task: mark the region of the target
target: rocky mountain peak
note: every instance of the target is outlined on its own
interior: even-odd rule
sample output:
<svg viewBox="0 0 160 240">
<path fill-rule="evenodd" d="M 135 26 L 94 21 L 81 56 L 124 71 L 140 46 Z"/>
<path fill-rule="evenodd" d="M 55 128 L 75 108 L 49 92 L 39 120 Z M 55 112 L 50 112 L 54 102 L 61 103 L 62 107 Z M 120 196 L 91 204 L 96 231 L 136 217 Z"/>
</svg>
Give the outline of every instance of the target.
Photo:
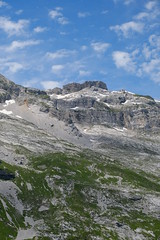
<svg viewBox="0 0 160 240">
<path fill-rule="evenodd" d="M 85 88 L 89 88 L 94 87 L 104 89 L 108 90 L 107 89 L 107 87 L 105 83 L 101 81 L 85 81 L 85 82 L 81 84 L 82 83 L 71 83 L 63 86 L 63 91 L 69 93 L 76 92 L 81 90 Z"/>
<path fill-rule="evenodd" d="M 0 73 L 0 102 L 6 102 L 4 101 L 11 99 L 11 98 L 15 98 L 19 95 L 20 91 L 24 88 L 20 86 L 9 80 L 2 75 Z"/>
</svg>

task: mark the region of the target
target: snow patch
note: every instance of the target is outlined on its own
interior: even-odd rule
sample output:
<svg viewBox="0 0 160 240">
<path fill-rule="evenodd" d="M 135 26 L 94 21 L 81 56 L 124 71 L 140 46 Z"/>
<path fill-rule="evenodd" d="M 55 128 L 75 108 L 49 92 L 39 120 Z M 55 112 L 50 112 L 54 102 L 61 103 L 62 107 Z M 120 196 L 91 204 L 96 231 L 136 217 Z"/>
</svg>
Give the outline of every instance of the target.
<svg viewBox="0 0 160 240">
<path fill-rule="evenodd" d="M 16 115 L 17 118 L 22 119 L 22 117 L 18 115 Z"/>
<path fill-rule="evenodd" d="M 71 108 L 69 109 L 75 110 L 79 109 L 79 107 L 75 106 L 77 107 Z"/>
<path fill-rule="evenodd" d="M 8 105 L 16 103 L 15 102 L 15 100 L 6 100 L 5 103 L 4 107 L 8 106 Z"/>
<path fill-rule="evenodd" d="M 8 111 L 5 109 L 2 110 L 0 110 L 0 113 L 7 114 L 5 115 L 10 115 L 14 113 L 12 111 Z"/>
<path fill-rule="evenodd" d="M 112 129 L 114 129 L 118 131 L 123 132 L 124 130 L 125 129 L 120 129 L 115 127 Z"/>
</svg>

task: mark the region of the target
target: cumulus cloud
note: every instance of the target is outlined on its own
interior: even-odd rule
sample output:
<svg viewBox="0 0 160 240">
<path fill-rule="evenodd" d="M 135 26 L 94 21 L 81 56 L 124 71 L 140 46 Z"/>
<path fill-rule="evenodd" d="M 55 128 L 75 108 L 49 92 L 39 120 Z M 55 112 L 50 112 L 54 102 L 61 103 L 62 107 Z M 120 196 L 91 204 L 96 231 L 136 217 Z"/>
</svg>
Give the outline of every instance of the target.
<svg viewBox="0 0 160 240">
<path fill-rule="evenodd" d="M 122 68 L 127 71 L 130 72 L 134 72 L 136 67 L 131 55 L 127 52 L 120 51 L 116 51 L 114 52 L 113 52 L 112 56 L 115 64 L 117 68 Z"/>
<path fill-rule="evenodd" d="M 105 42 L 93 42 L 95 43 L 91 43 L 91 48 L 92 46 L 93 50 L 99 54 L 101 54 L 105 53 L 108 48 L 109 48 L 110 44 Z"/>
<path fill-rule="evenodd" d="M 47 28 L 45 27 L 36 26 L 38 27 L 34 28 L 34 32 L 37 33 L 41 33 L 47 30 Z"/>
<path fill-rule="evenodd" d="M 152 80 L 157 83 L 160 83 L 160 36 L 158 35 L 153 34 L 149 36 L 148 41 L 147 43 L 147 41 L 143 44 L 142 48 L 136 49 L 133 51 L 129 53 L 128 52 L 116 51 L 112 53 L 113 60 L 117 68 L 123 68 L 125 71 L 134 73 L 136 76 L 144 78 L 146 76 Z"/>
<path fill-rule="evenodd" d="M 54 52 L 47 52 L 46 57 L 50 59 L 59 59 L 69 57 L 77 52 L 73 50 L 61 49 L 59 50 L 58 50 Z"/>
<path fill-rule="evenodd" d="M 144 24 L 139 22 L 131 21 L 130 22 L 124 23 L 121 25 L 111 26 L 110 29 L 115 31 L 118 35 L 120 33 L 124 35 L 124 37 L 129 37 L 132 32 L 142 33 L 144 28 Z"/>
<path fill-rule="evenodd" d="M 59 7 L 58 7 L 54 9 L 50 11 L 49 10 L 49 14 L 50 18 L 62 25 L 65 25 L 69 23 L 68 19 L 65 17 L 64 17 L 62 12 L 63 8 Z"/>
<path fill-rule="evenodd" d="M 25 41 L 13 41 L 10 46 L 9 45 L 6 49 L 6 51 L 10 52 L 15 51 L 21 49 L 23 49 L 30 46 L 37 45 L 41 42 L 38 40 L 27 40 Z"/>
<path fill-rule="evenodd" d="M 61 83 L 57 81 L 41 81 L 40 83 L 43 87 L 45 89 L 52 89 L 56 87 L 61 87 Z"/>
<path fill-rule="evenodd" d="M 0 29 L 7 33 L 9 36 L 16 35 L 20 35 L 24 33 L 26 27 L 28 26 L 29 22 L 28 20 L 24 20 L 24 19 L 19 20 L 16 22 L 10 20 L 10 18 L 4 17 L 0 17 Z"/>
</svg>

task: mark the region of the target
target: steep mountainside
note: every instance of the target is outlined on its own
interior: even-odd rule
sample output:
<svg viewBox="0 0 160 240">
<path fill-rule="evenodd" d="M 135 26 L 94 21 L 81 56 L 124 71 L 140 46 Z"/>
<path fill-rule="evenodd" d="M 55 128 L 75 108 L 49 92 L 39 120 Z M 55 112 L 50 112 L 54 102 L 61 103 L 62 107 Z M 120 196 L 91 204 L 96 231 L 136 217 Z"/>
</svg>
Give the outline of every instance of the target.
<svg viewBox="0 0 160 240">
<path fill-rule="evenodd" d="M 58 88 L 42 91 L 37 89 L 27 88 L 17 85 L 0 75 L 0 231 L 0 239 L 14 239 L 18 240 L 29 239 L 76 239 L 80 240 L 127 239 L 140 240 L 151 239 L 160 239 L 160 134 L 160 103 L 149 96 L 143 96 L 128 92 L 124 90 L 118 91 L 109 91 L 105 83 L 96 81 L 81 84 L 75 83 L 65 85 L 62 89 Z"/>
</svg>

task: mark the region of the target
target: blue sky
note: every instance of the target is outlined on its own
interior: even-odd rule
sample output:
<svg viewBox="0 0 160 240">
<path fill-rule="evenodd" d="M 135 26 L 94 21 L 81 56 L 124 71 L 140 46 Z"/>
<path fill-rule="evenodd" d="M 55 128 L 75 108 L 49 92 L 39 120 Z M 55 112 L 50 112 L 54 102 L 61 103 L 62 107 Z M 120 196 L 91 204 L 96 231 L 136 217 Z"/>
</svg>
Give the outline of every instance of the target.
<svg viewBox="0 0 160 240">
<path fill-rule="evenodd" d="M 100 80 L 105 82 L 110 90 L 126 89 L 126 90 L 141 94 L 150 95 L 160 100 L 160 0 L 150 0 L 56 0 L 13 0 L 0 1 L 0 72 L 8 78 L 19 84 L 26 86 L 45 89 L 63 85 L 70 82 L 82 82 L 88 80 Z"/>
</svg>

